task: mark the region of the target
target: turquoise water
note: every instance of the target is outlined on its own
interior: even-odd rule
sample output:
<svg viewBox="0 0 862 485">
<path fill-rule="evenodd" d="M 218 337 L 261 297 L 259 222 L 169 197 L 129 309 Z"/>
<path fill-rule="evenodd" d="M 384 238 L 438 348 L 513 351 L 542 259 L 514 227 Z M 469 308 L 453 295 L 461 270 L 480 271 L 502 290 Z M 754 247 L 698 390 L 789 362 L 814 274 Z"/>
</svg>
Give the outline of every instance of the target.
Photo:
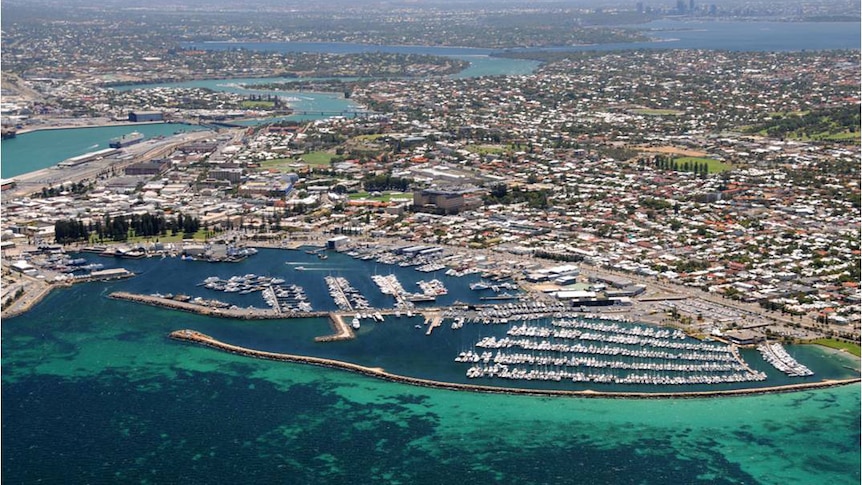
<svg viewBox="0 0 862 485">
<path fill-rule="evenodd" d="M 380 351 L 371 343 L 389 341 L 389 348 L 409 347 L 402 369 L 421 369 L 449 359 L 438 340 L 458 332 L 440 328 L 429 338 L 408 323 L 394 320 L 375 326 L 365 324 L 354 343 L 313 344 L 312 337 L 329 331 L 326 321 L 312 320 L 250 322 L 213 319 L 107 299 L 109 291 L 181 286 L 203 274 L 244 274 L 250 267 L 269 268 L 269 274 L 289 276 L 301 272 L 282 268 L 307 257 L 303 252 L 262 252 L 241 266 L 172 260 L 122 261 L 142 274 L 124 282 L 86 284 L 55 292 L 26 315 L 2 321 L 2 479 L 11 483 L 58 482 L 99 483 L 215 483 L 274 481 L 294 483 L 449 483 L 457 473 L 465 480 L 504 483 L 673 483 L 854 484 L 860 481 L 860 387 L 846 386 L 823 390 L 735 398 L 638 401 L 491 395 L 411 387 L 318 367 L 246 358 L 167 339 L 170 329 L 195 328 L 232 342 L 284 349 L 325 347 L 329 353 L 354 353 L 367 360 Z M 339 265 L 355 287 L 373 270 Z M 328 274 L 333 256 L 310 273 Z M 381 265 L 380 273 L 410 269 Z M 393 367 L 392 359 L 379 355 L 384 366 Z M 797 358 L 810 364 L 812 357 L 797 353 Z M 188 293 L 207 290 L 192 286 Z"/>
<path fill-rule="evenodd" d="M 7 178 L 50 167 L 69 158 L 91 152 L 108 148 L 111 139 L 136 131 L 145 135 L 145 140 L 160 136 L 170 136 L 179 131 L 196 131 L 201 129 L 187 124 L 155 124 L 67 129 L 57 130 L 45 130 L 20 134 L 16 138 L 2 140 L 0 147 L 0 156 L 2 160 L 0 167 L 0 177 Z"/>
</svg>

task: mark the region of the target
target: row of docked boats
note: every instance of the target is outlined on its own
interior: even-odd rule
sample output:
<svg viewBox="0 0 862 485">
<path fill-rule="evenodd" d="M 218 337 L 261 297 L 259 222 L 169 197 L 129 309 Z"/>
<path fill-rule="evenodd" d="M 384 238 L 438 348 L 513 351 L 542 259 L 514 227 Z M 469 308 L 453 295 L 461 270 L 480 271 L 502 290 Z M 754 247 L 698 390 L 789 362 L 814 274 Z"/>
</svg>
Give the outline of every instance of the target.
<svg viewBox="0 0 862 485">
<path fill-rule="evenodd" d="M 765 373 L 753 370 L 734 352 L 732 346 L 715 342 L 702 342 L 692 339 L 679 330 L 629 324 L 622 322 L 593 320 L 566 315 L 566 318 L 550 318 L 541 323 L 525 321 L 508 329 L 505 336 L 486 336 L 478 340 L 470 350 L 463 351 L 455 358 L 456 362 L 470 364 L 466 375 L 470 378 L 486 377 L 490 378 L 614 383 L 620 384 L 661 385 L 718 384 L 766 380 Z"/>
<path fill-rule="evenodd" d="M 304 290 L 301 286 L 293 284 L 287 285 L 271 285 L 264 289 L 263 293 L 263 297 L 266 303 L 275 310 L 280 313 L 304 313 L 313 311 L 313 308 Z"/>
<path fill-rule="evenodd" d="M 380 312 L 375 311 L 375 312 L 358 313 L 354 315 L 351 321 L 351 325 L 353 329 L 359 329 L 361 326 L 361 319 L 372 319 L 373 321 L 381 323 L 384 322 L 384 318 Z"/>
<path fill-rule="evenodd" d="M 562 317 L 568 309 L 563 302 L 549 302 L 534 300 L 514 302 L 486 306 L 478 309 L 472 318 L 468 319 L 470 323 L 494 324 L 507 324 L 512 320 L 536 320 L 543 319 L 553 316 L 557 316 Z"/>
<path fill-rule="evenodd" d="M 516 367 L 512 368 L 504 364 L 495 364 L 491 365 L 472 365 L 466 372 L 467 377 L 472 379 L 484 377 L 514 380 L 541 381 L 554 381 L 559 382 L 563 380 L 581 383 L 627 384 L 648 385 L 703 385 L 728 384 L 766 380 L 766 375 L 761 372 L 701 373 L 682 374 L 670 375 L 666 374 L 646 373 L 586 372 L 563 369 L 530 368 Z"/>
<path fill-rule="evenodd" d="M 431 262 L 416 266 L 415 269 L 417 271 L 427 273 L 431 273 L 442 270 L 446 269 L 446 265 L 439 262 Z"/>
<path fill-rule="evenodd" d="M 488 358 L 489 351 L 478 354 L 469 350 L 461 354 L 456 358 L 456 362 L 491 363 L 512 365 L 516 364 L 526 364 L 542 366 L 554 366 L 602 368 L 678 372 L 730 372 L 747 370 L 744 366 L 737 362 L 671 362 L 608 360 L 596 357 L 549 355 L 517 352 L 513 353 L 498 351 L 492 357 Z"/>
<path fill-rule="evenodd" d="M 584 333 L 579 329 L 588 329 L 602 332 L 661 339 L 675 339 L 684 340 L 687 336 L 680 330 L 638 326 L 626 327 L 614 324 L 609 325 L 599 322 L 595 322 L 572 320 L 551 320 L 552 327 L 533 325 L 529 325 L 525 322 L 518 326 L 513 326 L 507 331 L 507 335 L 512 336 L 571 338 L 580 338 Z"/>
<path fill-rule="evenodd" d="M 766 342 L 757 346 L 757 349 L 761 354 L 765 360 L 778 370 L 786 374 L 791 377 L 806 377 L 815 374 L 809 368 L 799 363 L 796 359 L 789 355 L 784 347 L 779 343 L 770 343 Z"/>
<path fill-rule="evenodd" d="M 563 302 L 555 301 L 548 302 L 544 301 L 524 300 L 521 301 L 484 306 L 468 310 L 466 309 L 467 305 L 456 301 L 447 309 L 443 313 L 444 318 L 459 320 L 458 329 L 465 323 L 474 324 L 508 324 L 513 321 L 533 321 L 554 318 L 561 320 L 572 318 L 626 323 L 631 323 L 631 319 L 624 315 L 612 313 L 585 313 L 574 311 Z M 679 331 L 676 338 L 685 337 L 684 333 Z"/>
<path fill-rule="evenodd" d="M 343 277 L 331 276 L 326 276 L 324 279 L 330 294 L 337 306 L 342 310 L 348 311 L 369 309 L 371 306 L 365 297 Z"/>
<path fill-rule="evenodd" d="M 483 338 L 476 343 L 474 347 L 496 349 L 521 348 L 526 350 L 563 353 L 583 353 L 587 354 L 670 360 L 722 361 L 727 362 L 736 360 L 732 352 L 726 351 L 721 347 L 715 347 L 715 351 L 703 350 L 696 350 L 677 352 L 649 347 L 645 348 L 639 347 L 634 348 L 617 345 L 608 345 L 589 343 L 572 343 L 564 341 L 578 338 L 580 337 L 571 336 L 554 340 L 525 337 L 520 338 L 487 336 Z M 559 343 L 555 340 L 564 340 Z"/>
<path fill-rule="evenodd" d="M 566 328 L 577 328 L 591 330 L 608 333 L 617 333 L 621 334 L 662 339 L 684 340 L 688 337 L 682 330 L 676 329 L 643 326 L 621 325 L 614 323 L 596 322 L 585 319 L 600 319 L 598 315 L 586 315 L 581 319 L 555 319 L 551 321 L 551 325 L 555 327 Z M 607 315 L 608 318 L 613 315 Z"/>
<path fill-rule="evenodd" d="M 78 273 L 101 270 L 105 266 L 100 263 L 90 263 L 84 258 L 72 258 L 68 257 L 63 254 L 58 254 L 49 256 L 44 267 L 51 270 L 66 273 Z"/>
<path fill-rule="evenodd" d="M 503 279 L 503 274 L 491 272 L 480 266 L 487 266 L 487 261 L 478 261 L 473 255 L 455 254 L 448 254 L 440 248 L 428 248 L 424 251 L 417 253 L 415 251 L 398 253 L 405 248 L 354 247 L 344 253 L 356 259 L 368 261 L 374 260 L 379 263 L 393 265 L 398 265 L 402 267 L 411 267 L 420 272 L 430 273 L 445 270 L 445 275 L 459 277 L 471 274 L 481 273 L 495 279 Z"/>
<path fill-rule="evenodd" d="M 424 295 L 434 297 L 448 294 L 448 291 L 443 282 L 437 279 L 433 279 L 428 281 L 424 280 L 417 281 L 417 284 L 420 288 Z"/>
<path fill-rule="evenodd" d="M 497 293 L 506 290 L 520 290 L 519 286 L 513 282 L 492 282 L 482 279 L 469 285 L 470 289 L 476 291 L 491 290 Z"/>
<path fill-rule="evenodd" d="M 448 276 L 460 277 L 465 276 L 470 274 L 483 273 L 485 272 L 485 270 L 476 266 L 466 265 L 460 265 L 460 266 L 448 268 L 444 273 Z"/>
<path fill-rule="evenodd" d="M 403 287 L 397 277 L 393 274 L 387 275 L 372 275 L 372 279 L 377 285 L 380 290 L 383 294 L 392 296 L 396 299 L 395 308 L 413 308 L 414 305 L 413 300 L 414 299 L 407 297 L 411 295 Z"/>
<path fill-rule="evenodd" d="M 208 289 L 230 293 L 248 294 L 254 292 L 262 291 L 270 286 L 284 284 L 285 280 L 280 278 L 264 276 L 260 276 L 255 274 L 247 274 L 242 276 L 233 276 L 227 279 L 223 279 L 217 276 L 212 276 L 205 279 L 199 286 L 203 286 Z"/>
</svg>

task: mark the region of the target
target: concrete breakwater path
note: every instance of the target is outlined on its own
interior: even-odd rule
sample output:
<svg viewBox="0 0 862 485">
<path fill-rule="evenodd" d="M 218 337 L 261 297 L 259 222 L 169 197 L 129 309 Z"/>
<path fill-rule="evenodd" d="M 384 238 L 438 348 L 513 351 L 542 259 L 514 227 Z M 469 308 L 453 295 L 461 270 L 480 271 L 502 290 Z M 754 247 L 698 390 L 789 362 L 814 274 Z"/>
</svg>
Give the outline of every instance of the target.
<svg viewBox="0 0 862 485">
<path fill-rule="evenodd" d="M 586 390 L 555 390 L 514 388 L 452 383 L 392 374 L 379 367 L 368 367 L 343 361 L 314 357 L 270 352 L 251 349 L 222 342 L 195 330 L 185 329 L 172 332 L 168 336 L 176 340 L 185 341 L 244 356 L 269 360 L 309 364 L 346 370 L 368 376 L 411 385 L 453 390 L 493 393 L 530 395 L 646 399 L 673 398 L 695 398 L 750 395 L 756 394 L 790 392 L 809 389 L 822 388 L 861 382 L 859 378 L 839 380 L 826 380 L 818 382 L 758 388 L 689 392 L 613 392 Z"/>
</svg>

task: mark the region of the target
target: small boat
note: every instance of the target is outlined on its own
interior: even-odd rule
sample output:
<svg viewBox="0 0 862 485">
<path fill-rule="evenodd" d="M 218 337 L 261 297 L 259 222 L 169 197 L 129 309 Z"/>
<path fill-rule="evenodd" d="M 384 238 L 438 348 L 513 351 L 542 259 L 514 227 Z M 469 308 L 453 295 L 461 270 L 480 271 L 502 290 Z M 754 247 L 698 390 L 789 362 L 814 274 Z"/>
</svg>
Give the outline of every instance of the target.
<svg viewBox="0 0 862 485">
<path fill-rule="evenodd" d="M 298 271 L 303 271 L 307 269 L 303 266 L 296 266 L 294 269 Z"/>
</svg>

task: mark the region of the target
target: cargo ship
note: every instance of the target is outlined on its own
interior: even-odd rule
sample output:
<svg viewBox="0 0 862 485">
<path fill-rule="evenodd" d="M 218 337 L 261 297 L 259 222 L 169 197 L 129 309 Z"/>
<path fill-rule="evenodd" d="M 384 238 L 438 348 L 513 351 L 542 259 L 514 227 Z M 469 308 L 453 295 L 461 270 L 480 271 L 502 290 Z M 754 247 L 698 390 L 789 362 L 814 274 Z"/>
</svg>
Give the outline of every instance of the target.
<svg viewBox="0 0 862 485">
<path fill-rule="evenodd" d="M 112 148 L 121 148 L 135 144 L 140 142 L 144 140 L 144 135 L 138 132 L 133 132 L 128 134 L 121 137 L 112 139 L 108 145 Z"/>
</svg>

